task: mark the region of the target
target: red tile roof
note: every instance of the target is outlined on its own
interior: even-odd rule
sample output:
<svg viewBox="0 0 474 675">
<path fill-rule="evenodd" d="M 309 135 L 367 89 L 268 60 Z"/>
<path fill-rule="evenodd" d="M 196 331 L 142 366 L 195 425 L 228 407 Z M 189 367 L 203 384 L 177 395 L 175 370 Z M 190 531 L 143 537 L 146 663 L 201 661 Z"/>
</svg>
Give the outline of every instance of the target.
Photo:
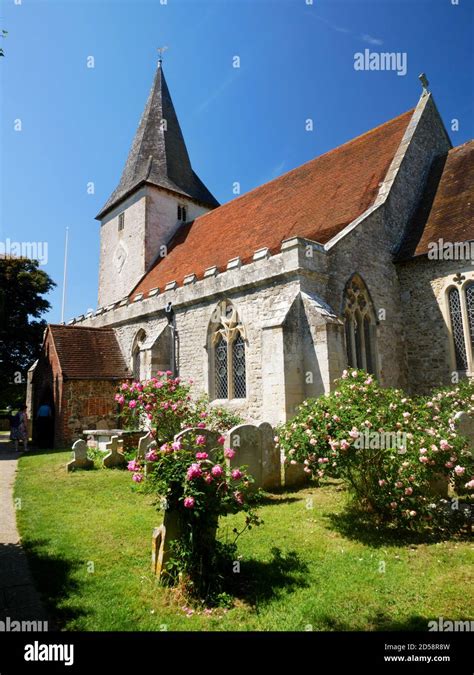
<svg viewBox="0 0 474 675">
<path fill-rule="evenodd" d="M 441 238 L 446 242 L 460 242 L 474 240 L 474 140 L 452 149 L 433 162 L 421 202 L 413 217 L 398 255 L 397 259 L 402 260 L 428 253 L 429 242 L 437 242 Z"/>
<path fill-rule="evenodd" d="M 283 240 L 293 236 L 300 236 L 324 244 L 372 205 L 413 113 L 412 109 L 396 118 L 200 217 L 180 229 L 169 245 L 167 256 L 158 260 L 154 267 L 143 277 L 131 294 L 145 293 L 156 287 L 163 288 L 166 283 L 175 280 L 180 284 L 186 274 L 195 273 L 201 279 L 206 268 L 216 265 L 219 271 L 225 270 L 229 259 L 239 256 L 244 264 L 249 262 L 256 250 L 266 247 L 273 253 L 278 251 Z"/>
<path fill-rule="evenodd" d="M 114 332 L 113 328 L 91 328 L 87 327 L 56 325 L 52 324 L 49 327 L 64 379 L 121 379 L 130 375 L 127 368 Z"/>
</svg>

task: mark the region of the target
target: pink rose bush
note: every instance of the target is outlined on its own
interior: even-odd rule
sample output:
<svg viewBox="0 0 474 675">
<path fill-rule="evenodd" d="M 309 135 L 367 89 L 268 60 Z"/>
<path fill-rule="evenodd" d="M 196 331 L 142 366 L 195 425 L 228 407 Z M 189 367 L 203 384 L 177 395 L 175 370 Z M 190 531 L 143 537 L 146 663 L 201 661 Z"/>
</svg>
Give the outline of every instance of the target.
<svg viewBox="0 0 474 675">
<path fill-rule="evenodd" d="M 132 429 L 141 428 L 147 423 L 156 435 L 156 439 L 159 445 L 168 442 L 184 428 L 198 428 L 216 431 L 225 431 L 238 424 L 242 421 L 240 417 L 222 408 L 210 406 L 206 396 L 193 400 L 190 394 L 191 382 L 185 382 L 179 377 L 173 377 L 170 371 L 159 371 L 155 377 L 143 382 L 134 381 L 121 383 L 115 398 L 120 410 L 120 414 L 126 428 Z M 220 444 L 225 439 L 221 436 Z"/>
<path fill-rule="evenodd" d="M 229 450 L 219 443 L 214 447 L 208 447 L 208 437 L 202 434 L 200 429 L 194 429 L 182 437 L 179 442 L 164 443 L 158 448 L 148 452 L 144 461 L 129 461 L 128 469 L 132 472 L 133 481 L 139 485 L 139 490 L 158 495 L 166 504 L 166 509 L 177 516 L 180 537 L 173 543 L 174 555 L 169 580 L 175 582 L 180 578 L 186 592 L 210 600 L 209 594 L 213 588 L 214 596 L 218 595 L 216 588 L 221 578 L 217 572 L 226 550 L 228 559 L 235 560 L 235 543 L 225 546 L 215 540 L 219 517 L 244 511 L 244 530 L 261 523 L 251 504 L 251 489 L 253 480 L 243 467 L 237 468 L 228 466 Z"/>
<path fill-rule="evenodd" d="M 466 501 L 471 501 L 474 487 L 474 460 L 465 438 L 460 435 L 454 421 L 455 414 L 461 410 L 474 415 L 474 385 L 466 380 L 453 389 L 436 391 L 431 396 L 410 398 L 399 390 L 382 388 L 374 378 L 361 371 L 344 372 L 331 394 L 303 402 L 294 418 L 277 430 L 277 443 L 291 462 L 296 460 L 304 465 L 304 471 L 317 480 L 327 477 L 343 479 L 359 506 L 378 519 L 400 527 L 419 528 L 446 525 L 447 501 L 435 497 L 434 484 L 444 481 L 450 484 L 452 491 Z"/>
</svg>

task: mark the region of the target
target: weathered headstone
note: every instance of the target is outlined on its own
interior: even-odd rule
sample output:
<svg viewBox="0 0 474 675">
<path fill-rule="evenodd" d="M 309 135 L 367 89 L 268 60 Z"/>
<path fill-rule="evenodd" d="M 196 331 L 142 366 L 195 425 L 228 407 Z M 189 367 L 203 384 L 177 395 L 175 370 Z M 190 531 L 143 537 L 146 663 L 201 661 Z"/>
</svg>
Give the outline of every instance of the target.
<svg viewBox="0 0 474 675">
<path fill-rule="evenodd" d="M 269 490 L 281 487 L 281 460 L 280 451 L 276 446 L 274 439 L 274 431 L 272 426 L 266 422 L 259 425 L 261 446 L 262 470 L 262 489 Z"/>
<path fill-rule="evenodd" d="M 458 433 L 463 436 L 467 438 L 469 443 L 469 448 L 472 454 L 474 454 L 474 418 L 467 413 L 463 411 L 456 413 L 454 419 Z"/>
<path fill-rule="evenodd" d="M 171 543 L 179 538 L 181 531 L 179 516 L 177 511 L 171 511 L 165 510 L 164 514 L 163 523 L 160 527 L 154 528 L 152 538 L 152 571 L 160 580 L 166 572 L 166 568 L 171 556 Z"/>
<path fill-rule="evenodd" d="M 235 451 L 234 457 L 227 462 L 230 468 L 241 466 L 246 466 L 249 474 L 254 478 L 253 488 L 256 489 L 262 486 L 262 458 L 261 437 L 259 428 L 251 424 L 242 424 L 232 428 L 227 434 L 226 438 L 225 447 Z"/>
<path fill-rule="evenodd" d="M 67 464 L 67 472 L 75 469 L 87 469 L 92 468 L 94 463 L 87 456 L 87 452 L 88 448 L 86 442 L 81 439 L 76 441 L 73 445 L 72 450 L 74 454 L 74 459 Z"/>
<path fill-rule="evenodd" d="M 126 459 L 123 454 L 123 441 L 117 436 L 113 436 L 110 442 L 106 446 L 107 450 L 109 450 L 108 454 L 104 457 L 103 462 L 103 466 L 107 468 L 111 468 L 123 466 L 127 463 Z"/>
<path fill-rule="evenodd" d="M 292 464 L 293 459 L 286 455 L 284 463 L 284 481 L 285 487 L 298 487 L 305 484 L 308 480 L 307 474 L 304 471 L 304 466 L 300 463 L 296 463 Z"/>
<path fill-rule="evenodd" d="M 136 458 L 138 460 L 145 460 L 146 453 L 151 449 L 156 447 L 157 444 L 152 435 L 150 431 L 146 435 L 140 438 L 138 444 L 138 448 Z"/>
</svg>

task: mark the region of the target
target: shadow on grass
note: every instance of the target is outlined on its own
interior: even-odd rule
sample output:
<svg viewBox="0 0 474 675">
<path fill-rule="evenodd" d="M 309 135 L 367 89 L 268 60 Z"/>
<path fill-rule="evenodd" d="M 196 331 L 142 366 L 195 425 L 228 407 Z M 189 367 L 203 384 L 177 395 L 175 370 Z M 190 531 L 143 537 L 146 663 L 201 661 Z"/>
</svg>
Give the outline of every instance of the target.
<svg viewBox="0 0 474 675">
<path fill-rule="evenodd" d="M 431 619 L 419 615 L 415 615 L 401 621 L 397 621 L 383 612 L 378 612 L 375 616 L 364 620 L 364 624 L 360 626 L 346 623 L 330 616 L 323 617 L 324 629 L 336 632 L 351 631 L 392 631 L 428 631 L 428 623 Z"/>
<path fill-rule="evenodd" d="M 307 564 L 301 561 L 296 551 L 290 551 L 283 553 L 280 548 L 275 547 L 270 550 L 271 556 L 270 561 L 245 560 L 241 562 L 240 574 L 231 574 L 228 592 L 243 601 L 258 608 L 258 604 L 272 599 L 279 596 L 281 592 L 309 586 L 305 576 L 308 571 Z"/>
<path fill-rule="evenodd" d="M 453 534 L 448 531 L 443 532 L 432 530 L 421 532 L 397 529 L 387 524 L 376 524 L 373 518 L 365 512 L 348 507 L 342 513 L 330 513 L 323 516 L 328 524 L 328 528 L 336 531 L 347 539 L 354 540 L 373 547 L 392 546 L 403 547 L 409 545 L 414 545 L 434 543 L 451 539 L 462 540 L 471 538 L 468 532 Z"/>
<path fill-rule="evenodd" d="M 302 501 L 304 497 L 292 497 L 288 496 L 284 497 L 280 497 L 278 494 L 268 493 L 264 493 L 263 495 L 255 497 L 256 498 L 252 500 L 252 504 L 256 507 L 264 506 L 269 505 L 274 505 L 287 504 Z"/>
<path fill-rule="evenodd" d="M 39 539 L 23 542 L 23 549 L 26 554 L 33 579 L 46 610 L 51 618 L 55 629 L 60 630 L 64 628 L 68 622 L 86 614 L 82 608 L 71 606 L 64 606 L 69 597 L 80 590 L 80 585 L 73 577 L 74 572 L 81 568 L 84 569 L 86 561 L 65 559 L 57 556 L 53 556 L 45 551 L 45 547 L 49 545 L 48 541 Z"/>
</svg>

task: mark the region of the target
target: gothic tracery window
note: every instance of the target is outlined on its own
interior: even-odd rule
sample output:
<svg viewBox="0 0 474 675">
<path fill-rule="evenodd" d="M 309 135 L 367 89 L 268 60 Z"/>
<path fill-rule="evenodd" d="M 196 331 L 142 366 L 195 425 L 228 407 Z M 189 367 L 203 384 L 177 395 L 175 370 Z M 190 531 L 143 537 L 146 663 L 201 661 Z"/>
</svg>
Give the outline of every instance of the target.
<svg viewBox="0 0 474 675">
<path fill-rule="evenodd" d="M 454 350 L 454 356 L 455 366 L 458 371 L 469 372 L 474 372 L 474 361 L 473 357 L 474 353 L 474 281 L 467 281 L 460 290 L 455 286 L 448 288 L 447 297 L 447 301 L 449 312 L 451 332 Z"/>
<path fill-rule="evenodd" d="M 375 321 L 375 315 L 367 289 L 361 278 L 355 275 L 347 286 L 344 301 L 344 314 L 347 360 L 350 367 L 359 368 L 375 374 L 376 366 Z"/>
<path fill-rule="evenodd" d="M 213 324 L 213 331 L 211 337 L 211 343 L 213 356 L 214 392 L 214 398 L 223 399 L 246 398 L 246 339 L 244 326 L 240 321 L 237 311 L 233 305 L 226 301 L 222 301 L 217 308 L 217 319 Z"/>
</svg>

